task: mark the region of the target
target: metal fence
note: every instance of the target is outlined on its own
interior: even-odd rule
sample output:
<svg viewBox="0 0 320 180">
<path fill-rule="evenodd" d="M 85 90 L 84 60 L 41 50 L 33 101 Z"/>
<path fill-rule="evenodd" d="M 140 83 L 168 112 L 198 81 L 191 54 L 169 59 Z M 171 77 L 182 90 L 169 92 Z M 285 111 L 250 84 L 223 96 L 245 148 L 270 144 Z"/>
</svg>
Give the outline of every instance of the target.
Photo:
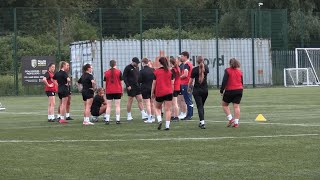
<svg viewBox="0 0 320 180">
<path fill-rule="evenodd" d="M 42 8 L 0 8 L 0 91 L 0 95 L 42 94 L 43 86 L 21 86 L 21 57 L 26 56 L 55 56 L 57 63 L 62 60 L 70 61 L 70 44 L 76 44 L 80 41 L 101 42 L 108 40 L 123 40 L 130 39 L 141 43 L 125 47 L 127 52 L 138 48 L 138 53 L 131 55 L 141 58 L 147 55 L 153 49 L 156 56 L 160 53 L 158 45 L 143 46 L 149 40 L 171 40 L 176 42 L 172 47 L 179 53 L 188 48 L 188 40 L 212 40 L 215 46 L 202 46 L 202 51 L 210 52 L 216 60 L 217 67 L 223 51 L 228 52 L 238 52 L 250 54 L 247 60 L 252 63 L 245 72 L 252 80 L 246 85 L 254 87 L 258 86 L 282 85 L 283 79 L 281 72 L 288 62 L 292 60 L 292 56 L 288 50 L 296 47 L 317 46 L 319 40 L 317 31 L 306 31 L 308 21 L 305 19 L 288 16 L 287 10 L 261 10 L 257 9 L 247 10 L 237 10 L 223 13 L 215 8 L 201 11 L 189 9 L 88 9 Z M 259 63 L 259 57 L 254 54 L 259 42 L 265 40 L 271 43 L 264 51 L 269 51 L 272 66 L 271 70 L 262 72 L 255 64 Z M 113 47 L 99 42 L 100 50 L 96 52 L 101 58 L 101 63 L 100 76 L 110 59 L 103 59 L 104 49 L 112 49 Z M 218 88 L 221 83 L 221 70 L 217 70 L 217 72 L 210 74 L 216 82 L 211 84 Z M 243 39 L 249 42 L 243 44 L 223 44 L 224 39 L 236 40 Z M 256 84 L 262 73 L 271 78 L 271 82 Z M 289 25 L 293 19 L 301 24 L 298 32 Z M 314 33 L 311 39 L 306 38 L 305 33 Z M 112 58 L 121 59 L 120 55 Z M 130 59 L 126 59 L 129 64 Z"/>
</svg>

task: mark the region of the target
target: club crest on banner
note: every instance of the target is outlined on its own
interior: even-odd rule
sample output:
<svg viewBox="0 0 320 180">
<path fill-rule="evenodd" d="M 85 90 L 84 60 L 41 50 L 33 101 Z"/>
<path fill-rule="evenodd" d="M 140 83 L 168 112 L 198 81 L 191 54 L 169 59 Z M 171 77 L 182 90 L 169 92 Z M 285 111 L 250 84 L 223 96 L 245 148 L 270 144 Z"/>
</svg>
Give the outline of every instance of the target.
<svg viewBox="0 0 320 180">
<path fill-rule="evenodd" d="M 31 61 L 31 65 L 33 68 L 37 67 L 37 60 L 36 59 L 32 59 Z"/>
</svg>

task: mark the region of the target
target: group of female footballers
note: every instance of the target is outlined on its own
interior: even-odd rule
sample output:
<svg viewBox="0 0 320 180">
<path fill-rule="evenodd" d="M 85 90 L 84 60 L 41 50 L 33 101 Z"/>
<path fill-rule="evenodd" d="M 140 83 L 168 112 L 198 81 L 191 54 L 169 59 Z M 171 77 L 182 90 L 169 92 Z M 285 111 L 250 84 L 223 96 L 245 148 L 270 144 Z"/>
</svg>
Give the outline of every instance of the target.
<svg viewBox="0 0 320 180">
<path fill-rule="evenodd" d="M 127 109 L 127 121 L 133 120 L 131 113 L 131 108 L 134 97 L 138 101 L 138 105 L 141 112 L 141 116 L 145 123 L 153 123 L 157 119 L 159 131 L 162 127 L 162 113 L 164 113 L 165 122 L 165 126 L 164 130 L 170 130 L 170 121 L 187 120 L 192 118 L 193 113 L 192 94 L 196 103 L 199 117 L 199 128 L 205 129 L 204 105 L 208 96 L 208 91 L 207 76 L 209 72 L 209 68 L 204 64 L 204 57 L 198 56 L 196 61 L 197 66 L 193 68 L 189 60 L 189 53 L 185 51 L 179 57 L 167 59 L 166 57 L 162 57 L 158 58 L 159 64 L 156 68 L 152 66 L 151 61 L 146 58 L 142 58 L 142 68 L 139 72 L 139 59 L 135 57 L 129 65 L 125 68 L 123 73 L 117 68 L 115 59 L 110 61 L 110 68 L 104 74 L 105 88 L 97 88 L 92 73 L 93 70 L 91 65 L 87 64 L 83 66 L 83 73 L 81 77 L 77 82 L 79 91 L 81 91 L 84 104 L 84 114 L 83 125 L 94 125 L 100 115 L 104 114 L 105 125 L 110 123 L 111 106 L 113 101 L 116 109 L 116 124 L 120 124 L 120 101 L 123 94 L 122 84 L 125 84 L 128 96 Z M 70 78 L 68 77 L 69 63 L 62 61 L 59 66 L 60 70 L 55 73 L 55 65 L 50 63 L 48 70 L 43 79 L 45 86 L 45 90 L 49 100 L 48 109 L 48 121 L 52 122 L 56 121 L 54 115 L 55 97 L 56 91 L 60 99 L 60 103 L 58 113 L 61 114 L 58 123 L 66 123 L 71 119 L 67 106 L 70 105 Z M 229 62 L 230 67 L 226 68 L 220 90 L 222 97 L 222 107 L 227 117 L 227 127 L 238 127 L 240 116 L 240 103 L 243 91 L 243 79 L 239 61 L 233 58 Z M 233 102 L 234 118 L 232 115 L 228 105 Z M 92 118 L 90 122 L 90 115 Z"/>
</svg>

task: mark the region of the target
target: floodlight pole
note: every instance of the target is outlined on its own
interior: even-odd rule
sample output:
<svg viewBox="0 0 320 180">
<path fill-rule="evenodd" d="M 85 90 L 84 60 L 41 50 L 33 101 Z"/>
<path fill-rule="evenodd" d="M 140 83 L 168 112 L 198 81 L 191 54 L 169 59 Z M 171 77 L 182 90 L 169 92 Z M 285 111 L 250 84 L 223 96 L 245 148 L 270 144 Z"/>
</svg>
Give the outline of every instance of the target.
<svg viewBox="0 0 320 180">
<path fill-rule="evenodd" d="M 261 10 L 260 12 L 262 5 L 263 7 L 263 3 L 261 2 L 259 2 L 258 5 L 259 8 L 258 9 L 259 23 L 259 38 L 262 38 L 262 25 L 261 20 L 262 22 L 261 17 Z"/>
</svg>

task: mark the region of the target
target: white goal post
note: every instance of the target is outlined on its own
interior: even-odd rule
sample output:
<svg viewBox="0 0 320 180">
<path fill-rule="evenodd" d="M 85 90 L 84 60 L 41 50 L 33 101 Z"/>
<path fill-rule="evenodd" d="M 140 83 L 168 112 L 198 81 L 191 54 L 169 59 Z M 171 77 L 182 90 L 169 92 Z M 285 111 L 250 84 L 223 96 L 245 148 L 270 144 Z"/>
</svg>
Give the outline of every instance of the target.
<svg viewBox="0 0 320 180">
<path fill-rule="evenodd" d="M 284 86 L 287 87 L 297 87 L 314 86 L 318 86 L 316 78 L 311 68 L 285 68 L 284 71 Z"/>
<path fill-rule="evenodd" d="M 0 103 L 0 111 L 7 109 L 6 108 L 2 106 L 1 101 Z"/>
<path fill-rule="evenodd" d="M 297 48 L 295 49 L 296 63 L 296 67 L 294 68 L 311 68 L 316 78 L 318 85 L 320 82 L 318 76 L 318 74 L 320 70 L 320 48 Z"/>
<path fill-rule="evenodd" d="M 315 86 L 319 86 L 320 84 L 319 78 L 318 74 L 320 74 L 320 48 L 296 48 L 295 51 L 295 67 L 293 68 L 285 68 L 284 71 L 284 86 L 287 87 L 294 87 Z"/>
</svg>

